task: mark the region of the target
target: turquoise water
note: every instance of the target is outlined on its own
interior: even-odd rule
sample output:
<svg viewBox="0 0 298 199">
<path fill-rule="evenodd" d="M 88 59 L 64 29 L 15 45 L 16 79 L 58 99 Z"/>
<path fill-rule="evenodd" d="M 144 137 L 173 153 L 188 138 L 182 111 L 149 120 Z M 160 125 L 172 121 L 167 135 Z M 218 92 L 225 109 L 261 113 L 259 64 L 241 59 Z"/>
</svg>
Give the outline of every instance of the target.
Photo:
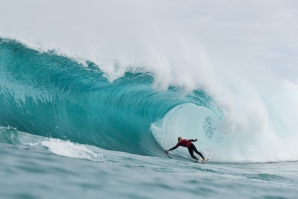
<svg viewBox="0 0 298 199">
<path fill-rule="evenodd" d="M 3 198 L 182 198 L 297 198 L 298 190 L 297 184 L 298 180 L 297 161 L 270 161 L 266 156 L 276 155 L 246 143 L 247 134 L 233 135 L 226 133 L 226 127 L 223 122 L 225 118 L 225 110 L 219 107 L 209 94 L 200 89 L 185 93 L 184 89 L 170 86 L 166 91 L 154 87 L 154 75 L 145 71 L 127 71 L 124 76 L 112 82 L 106 76 L 94 63 L 87 61 L 80 63 L 72 58 L 59 55 L 55 52 L 42 52 L 29 48 L 17 41 L 4 39 L 0 39 L 0 156 L 1 160 L 0 181 L 0 193 Z M 207 164 L 195 163 L 189 156 L 186 149 L 180 148 L 172 152 L 172 159 L 168 158 L 163 151 L 175 145 L 178 135 L 187 138 L 198 138 L 197 147 L 210 160 Z M 257 140 L 255 134 L 252 141 Z M 255 161 L 261 157 L 263 161 Z"/>
</svg>

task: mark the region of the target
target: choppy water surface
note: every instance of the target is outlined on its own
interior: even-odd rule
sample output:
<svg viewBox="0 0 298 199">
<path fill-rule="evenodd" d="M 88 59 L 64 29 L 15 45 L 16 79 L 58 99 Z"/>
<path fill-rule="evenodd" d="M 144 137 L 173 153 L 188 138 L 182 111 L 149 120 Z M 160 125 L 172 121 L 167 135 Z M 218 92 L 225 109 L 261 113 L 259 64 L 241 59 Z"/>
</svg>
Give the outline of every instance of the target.
<svg viewBox="0 0 298 199">
<path fill-rule="evenodd" d="M 179 198 L 183 197 L 194 198 L 232 198 L 236 197 L 247 198 L 296 198 L 298 193 L 298 181 L 297 162 L 251 163 L 213 162 L 212 160 L 207 164 L 195 163 L 191 160 L 173 156 L 173 158 L 144 156 L 120 152 L 105 150 L 92 146 L 82 145 L 60 140 L 35 136 L 13 130 L 2 129 L 0 143 L 1 150 L 0 191 L 3 198 L 106 198 Z M 8 135 L 11 139 L 10 144 L 3 137 Z"/>
</svg>

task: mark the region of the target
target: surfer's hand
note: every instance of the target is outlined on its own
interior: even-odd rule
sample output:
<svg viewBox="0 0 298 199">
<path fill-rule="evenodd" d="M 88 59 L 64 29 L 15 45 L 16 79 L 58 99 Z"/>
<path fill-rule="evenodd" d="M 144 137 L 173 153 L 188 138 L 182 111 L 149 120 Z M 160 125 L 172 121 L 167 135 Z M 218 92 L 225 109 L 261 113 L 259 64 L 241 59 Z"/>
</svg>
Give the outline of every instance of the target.
<svg viewBox="0 0 298 199">
<path fill-rule="evenodd" d="M 165 150 L 165 153 L 168 154 L 170 152 L 167 150 Z"/>
<path fill-rule="evenodd" d="M 195 141 L 193 142 L 195 142 L 199 139 L 195 139 Z"/>
</svg>

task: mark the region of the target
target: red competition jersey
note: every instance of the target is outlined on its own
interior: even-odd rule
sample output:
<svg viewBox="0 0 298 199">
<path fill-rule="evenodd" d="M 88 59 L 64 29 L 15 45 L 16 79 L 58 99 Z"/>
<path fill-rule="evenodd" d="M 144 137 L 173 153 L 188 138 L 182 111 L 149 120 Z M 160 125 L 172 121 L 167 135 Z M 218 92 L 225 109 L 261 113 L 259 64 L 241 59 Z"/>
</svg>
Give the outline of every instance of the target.
<svg viewBox="0 0 298 199">
<path fill-rule="evenodd" d="M 190 140 L 184 139 L 182 141 L 177 143 L 176 147 L 180 146 L 187 147 L 187 148 L 190 147 L 190 146 L 192 143 Z"/>
</svg>

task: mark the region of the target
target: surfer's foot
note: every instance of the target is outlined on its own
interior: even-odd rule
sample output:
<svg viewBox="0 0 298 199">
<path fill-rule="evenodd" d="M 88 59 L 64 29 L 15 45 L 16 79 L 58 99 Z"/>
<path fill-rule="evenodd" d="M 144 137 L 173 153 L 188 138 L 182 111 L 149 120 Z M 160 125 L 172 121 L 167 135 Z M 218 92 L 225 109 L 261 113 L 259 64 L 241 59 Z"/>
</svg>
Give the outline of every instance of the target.
<svg viewBox="0 0 298 199">
<path fill-rule="evenodd" d="M 207 158 L 203 158 L 202 163 L 205 163 L 208 159 Z"/>
</svg>

